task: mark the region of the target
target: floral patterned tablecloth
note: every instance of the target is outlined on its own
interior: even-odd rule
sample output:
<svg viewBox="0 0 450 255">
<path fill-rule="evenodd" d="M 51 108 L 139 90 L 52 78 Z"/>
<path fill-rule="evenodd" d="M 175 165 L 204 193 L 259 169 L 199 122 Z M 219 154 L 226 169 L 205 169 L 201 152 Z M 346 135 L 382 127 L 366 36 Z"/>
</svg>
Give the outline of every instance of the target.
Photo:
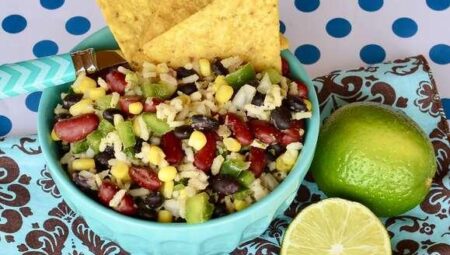
<svg viewBox="0 0 450 255">
<path fill-rule="evenodd" d="M 343 71 L 336 71 L 314 80 L 318 93 L 322 118 L 326 118 L 331 112 L 340 106 L 354 101 L 374 101 L 389 105 L 402 110 L 415 120 L 429 136 L 435 149 L 438 167 L 431 190 L 421 205 L 403 215 L 386 219 L 382 219 L 391 235 L 393 254 L 433 254 L 446 255 L 450 254 L 450 154 L 449 131 L 437 90 L 425 58 L 420 56 L 369 67 Z M 89 228 L 81 216 L 71 210 L 63 200 L 46 167 L 39 144 L 35 136 L 0 139 L 0 254 L 70 254 L 74 255 L 89 254 L 128 254 L 116 244 L 97 235 Z M 305 207 L 326 197 L 318 188 L 309 174 L 299 189 L 296 199 L 287 211 L 274 220 L 263 235 L 240 246 L 231 254 L 238 255 L 247 255 L 278 254 L 284 231 L 294 216 Z"/>
</svg>

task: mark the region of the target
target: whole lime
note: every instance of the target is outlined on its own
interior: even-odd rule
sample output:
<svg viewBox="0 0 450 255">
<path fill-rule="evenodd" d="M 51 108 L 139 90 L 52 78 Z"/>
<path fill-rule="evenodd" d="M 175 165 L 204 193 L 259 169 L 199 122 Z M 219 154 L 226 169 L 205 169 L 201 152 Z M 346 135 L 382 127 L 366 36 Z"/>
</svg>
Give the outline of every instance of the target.
<svg viewBox="0 0 450 255">
<path fill-rule="evenodd" d="M 402 112 L 397 111 L 390 107 L 374 103 L 354 103 L 343 107 L 334 112 L 327 120 L 321 130 L 313 164 L 311 169 L 319 188 L 331 197 L 341 197 L 360 202 L 368 207 L 379 216 L 393 216 L 401 214 L 411 209 L 420 203 L 428 192 L 434 175 L 437 168 L 432 145 L 426 135 L 416 123 Z"/>
</svg>

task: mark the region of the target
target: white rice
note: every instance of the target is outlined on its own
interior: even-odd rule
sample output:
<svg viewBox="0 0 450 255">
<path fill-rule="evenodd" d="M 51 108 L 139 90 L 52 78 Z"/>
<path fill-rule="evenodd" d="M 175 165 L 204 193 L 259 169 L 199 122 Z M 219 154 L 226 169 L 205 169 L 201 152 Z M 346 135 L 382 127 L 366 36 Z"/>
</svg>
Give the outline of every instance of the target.
<svg viewBox="0 0 450 255">
<path fill-rule="evenodd" d="M 109 206 L 115 208 L 119 205 L 126 193 L 126 190 L 124 189 L 122 189 L 118 191 L 110 201 L 109 204 Z"/>
<path fill-rule="evenodd" d="M 222 155 L 219 155 L 214 158 L 211 168 L 211 171 L 212 175 L 217 175 L 220 171 L 222 165 L 225 159 L 224 158 Z"/>
<path fill-rule="evenodd" d="M 182 79 L 181 83 L 186 84 L 192 83 L 196 82 L 200 77 L 196 74 L 192 74 L 194 75 L 191 75 Z"/>
<path fill-rule="evenodd" d="M 137 189 L 132 189 L 128 192 L 131 196 L 136 197 L 142 197 L 146 196 L 150 194 L 150 191 L 148 189 L 142 188 L 135 188 Z"/>
</svg>

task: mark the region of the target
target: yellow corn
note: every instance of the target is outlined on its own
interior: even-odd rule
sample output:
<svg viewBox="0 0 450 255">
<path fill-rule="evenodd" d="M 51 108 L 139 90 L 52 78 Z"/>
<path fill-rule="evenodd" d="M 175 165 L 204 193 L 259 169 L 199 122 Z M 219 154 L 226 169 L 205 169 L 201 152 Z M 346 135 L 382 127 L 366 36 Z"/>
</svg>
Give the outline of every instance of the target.
<svg viewBox="0 0 450 255">
<path fill-rule="evenodd" d="M 188 145 L 192 147 L 197 150 L 201 150 L 206 144 L 207 143 L 207 139 L 206 137 L 202 132 L 198 131 L 194 131 L 191 135 L 188 141 Z"/>
<path fill-rule="evenodd" d="M 128 109 L 130 113 L 136 115 L 141 113 L 143 109 L 143 104 L 140 102 L 137 102 L 129 104 L 129 109 Z"/>
<path fill-rule="evenodd" d="M 227 138 L 223 139 L 223 144 L 224 142 L 225 147 L 228 151 L 235 152 L 239 152 L 241 149 L 241 145 L 236 139 L 232 138 Z"/>
<path fill-rule="evenodd" d="M 162 188 L 162 192 L 161 192 L 165 198 L 169 198 L 169 200 L 172 196 L 173 191 L 174 187 L 174 182 L 172 181 L 168 181 L 170 182 L 164 182 Z"/>
<path fill-rule="evenodd" d="M 164 210 L 160 210 L 158 213 L 158 222 L 163 223 L 171 223 L 173 218 L 172 213 L 170 211 Z"/>
<path fill-rule="evenodd" d="M 79 171 L 84 170 L 90 170 L 95 169 L 95 163 L 94 159 L 84 158 L 86 159 L 77 159 L 72 161 L 72 169 L 75 170 Z"/>
<path fill-rule="evenodd" d="M 83 93 L 83 94 L 89 89 L 96 88 L 97 86 L 96 81 L 90 78 L 85 75 L 80 75 L 76 80 L 73 85 L 72 87 L 75 93 Z"/>
<path fill-rule="evenodd" d="M 84 114 L 91 113 L 95 112 L 94 111 L 93 103 L 91 99 L 83 99 L 78 102 L 70 107 L 69 112 L 74 116 L 78 116 Z"/>
<path fill-rule="evenodd" d="M 157 147 L 159 146 L 152 145 L 150 148 L 149 153 L 149 162 L 152 164 L 156 165 L 160 165 L 161 163 L 165 157 L 165 155 L 161 148 Z"/>
<path fill-rule="evenodd" d="M 189 105 L 191 102 L 191 98 L 188 96 L 183 94 L 183 95 L 178 96 L 183 103 L 185 105 Z"/>
<path fill-rule="evenodd" d="M 308 110 L 308 111 L 312 111 L 312 104 L 308 99 L 304 99 L 303 101 L 306 106 Z"/>
<path fill-rule="evenodd" d="M 141 135 L 141 127 L 139 123 L 139 120 L 140 116 L 136 117 L 133 121 L 133 130 L 136 136 L 140 137 Z"/>
<path fill-rule="evenodd" d="M 119 161 L 111 167 L 111 173 L 116 179 L 121 181 L 123 183 L 131 180 L 129 174 L 129 166 L 124 162 Z"/>
<path fill-rule="evenodd" d="M 248 205 L 246 201 L 242 200 L 234 200 L 234 206 L 236 211 L 240 211 L 248 207 Z"/>
<path fill-rule="evenodd" d="M 106 95 L 106 90 L 104 88 L 100 87 L 95 87 L 97 88 L 91 88 L 86 91 L 86 93 L 87 97 L 94 101 Z"/>
<path fill-rule="evenodd" d="M 53 129 L 51 133 L 51 137 L 53 141 L 60 141 L 60 139 L 57 135 L 54 129 Z"/>
<path fill-rule="evenodd" d="M 211 74 L 211 68 L 209 60 L 205 59 L 200 59 L 199 62 L 200 69 L 200 73 L 204 76 L 210 76 Z"/>
<path fill-rule="evenodd" d="M 221 86 L 217 88 L 215 96 L 217 102 L 223 104 L 227 102 L 232 98 L 234 91 L 232 87 L 228 85 L 221 85 Z"/>
<path fill-rule="evenodd" d="M 163 181 L 161 182 L 166 182 L 173 181 L 175 178 L 177 173 L 177 169 L 175 167 L 171 166 L 165 166 L 167 167 L 163 167 L 159 170 L 158 175 L 159 180 Z"/>
<path fill-rule="evenodd" d="M 294 150 L 287 150 L 287 151 L 278 157 L 276 161 L 276 165 L 275 166 L 278 171 L 287 172 L 288 172 L 291 170 L 295 163 L 298 155 L 298 151 Z"/>
<path fill-rule="evenodd" d="M 217 76 L 214 82 L 214 83 L 213 87 L 216 92 L 222 85 L 228 85 L 227 81 L 225 80 L 225 76 L 219 75 L 221 76 Z"/>
</svg>

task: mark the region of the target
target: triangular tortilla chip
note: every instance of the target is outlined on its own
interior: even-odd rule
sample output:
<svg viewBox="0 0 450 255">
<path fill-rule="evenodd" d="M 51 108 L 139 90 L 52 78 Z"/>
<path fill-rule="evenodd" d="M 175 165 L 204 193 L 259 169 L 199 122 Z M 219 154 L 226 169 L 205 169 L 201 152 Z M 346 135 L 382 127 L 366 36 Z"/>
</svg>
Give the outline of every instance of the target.
<svg viewBox="0 0 450 255">
<path fill-rule="evenodd" d="M 279 23 L 278 0 L 215 0 L 209 5 L 153 40 L 144 45 L 144 52 L 152 62 L 166 62 L 173 66 L 181 66 L 194 59 L 204 58 L 211 59 L 216 57 L 223 58 L 234 56 L 239 56 L 254 65 L 257 71 L 271 67 L 281 70 Z"/>
<path fill-rule="evenodd" d="M 125 57 L 133 67 L 140 69 L 146 57 L 143 53 L 142 46 L 147 42 L 158 36 L 177 24 L 203 8 L 213 0 L 97 0 L 105 18 Z"/>
</svg>

